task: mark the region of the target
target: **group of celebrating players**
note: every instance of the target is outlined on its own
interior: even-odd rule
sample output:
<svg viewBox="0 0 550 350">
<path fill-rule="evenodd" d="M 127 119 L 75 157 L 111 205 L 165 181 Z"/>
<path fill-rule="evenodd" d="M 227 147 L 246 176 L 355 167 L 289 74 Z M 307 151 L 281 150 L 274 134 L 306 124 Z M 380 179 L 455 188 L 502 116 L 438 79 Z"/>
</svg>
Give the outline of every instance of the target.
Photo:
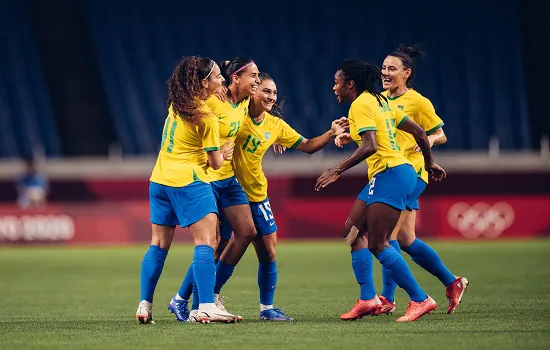
<svg viewBox="0 0 550 350">
<path fill-rule="evenodd" d="M 396 286 L 403 288 L 411 298 L 404 315 L 396 321 L 413 321 L 434 310 L 438 304 L 418 285 L 401 253 L 401 249 L 410 255 L 413 261 L 438 278 L 446 288 L 449 314 L 456 310 L 468 285 L 467 278 L 453 275 L 433 249 L 415 236 L 415 211 L 419 209 L 418 199 L 430 179 L 440 181 L 446 177 L 445 171 L 434 162 L 430 147 L 447 142 L 441 122 L 430 101 L 409 86 L 414 75 L 414 59 L 423 53 L 412 47 L 401 46 L 385 58 L 382 69 L 358 59 L 345 59 L 334 75 L 334 91 L 339 103 L 351 103 L 348 116 L 333 121 L 330 130 L 319 136 L 305 139 L 283 120 L 277 105 L 277 89 L 274 79 L 265 73 L 260 73 L 256 64 L 249 58 L 238 58 L 218 64 L 209 58 L 194 56 L 183 58 L 168 81 L 168 112 L 163 131 L 160 151 L 151 177 L 149 190 L 152 239 L 141 265 L 141 297 L 135 318 L 142 324 L 154 323 L 152 313 L 153 296 L 177 226 L 189 227 L 195 244 L 193 260 L 179 289 L 167 306 L 179 321 L 207 323 L 214 322 L 237 322 L 244 319 L 227 311 L 220 293 L 251 242 L 255 248 L 259 262 L 258 281 L 260 296 L 259 320 L 292 321 L 282 310 L 273 306 L 278 273 L 276 263 L 277 228 L 267 194 L 267 180 L 262 169 L 262 157 L 273 146 L 279 153 L 290 147 L 312 154 L 334 141 L 339 148 L 354 140 L 358 147 L 352 155 L 320 176 L 315 186 L 317 191 L 336 181 L 345 170 L 367 160 L 369 183 L 358 196 L 345 223 L 342 235 L 351 249 L 353 271 L 360 288 L 360 296 L 350 311 L 339 316 L 343 320 L 355 320 L 367 315 L 391 314 L 396 308 L 394 296 Z M 373 277 L 373 254 L 382 264 L 383 291 L 377 295 Z M 385 92 L 379 92 L 377 87 L 380 82 Z M 191 312 L 188 304 L 192 296 Z"/>
</svg>

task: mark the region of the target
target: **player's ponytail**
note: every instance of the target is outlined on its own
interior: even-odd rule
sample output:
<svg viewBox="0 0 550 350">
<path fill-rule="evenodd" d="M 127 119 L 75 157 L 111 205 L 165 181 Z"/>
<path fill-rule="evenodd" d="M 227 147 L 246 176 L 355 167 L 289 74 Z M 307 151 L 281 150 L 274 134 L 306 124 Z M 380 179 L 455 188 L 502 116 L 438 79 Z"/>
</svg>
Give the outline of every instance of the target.
<svg viewBox="0 0 550 350">
<path fill-rule="evenodd" d="M 391 56 L 396 57 L 400 59 L 403 65 L 404 69 L 411 69 L 411 73 L 406 82 L 406 87 L 411 87 L 413 79 L 415 75 L 416 69 L 416 63 L 418 58 L 424 59 L 428 56 L 424 51 L 420 50 L 417 45 L 409 45 L 401 44 L 396 50 L 388 55 Z"/>
<path fill-rule="evenodd" d="M 240 76 L 244 71 L 248 67 L 255 63 L 249 58 L 241 57 L 237 57 L 228 61 L 224 61 L 220 63 L 220 67 L 221 73 L 225 80 L 225 86 L 229 87 L 231 85 L 233 76 Z"/>
<path fill-rule="evenodd" d="M 369 93 L 375 97 L 380 105 L 382 106 L 382 101 L 387 101 L 387 99 L 379 93 L 378 85 L 381 81 L 381 74 L 379 68 L 375 65 L 356 58 L 349 59 L 345 59 L 341 64 L 338 70 L 342 72 L 345 81 L 354 81 L 358 93 L 361 93 L 365 91 Z"/>
<path fill-rule="evenodd" d="M 206 79 L 213 68 L 214 62 L 208 58 L 197 56 L 192 56 L 188 57 L 184 57 L 178 64 L 167 82 L 168 88 L 168 93 L 167 108 L 171 107 L 180 118 L 193 124 L 198 125 L 205 114 L 200 108 L 201 104 L 199 97 L 203 88 L 200 80 Z"/>
</svg>

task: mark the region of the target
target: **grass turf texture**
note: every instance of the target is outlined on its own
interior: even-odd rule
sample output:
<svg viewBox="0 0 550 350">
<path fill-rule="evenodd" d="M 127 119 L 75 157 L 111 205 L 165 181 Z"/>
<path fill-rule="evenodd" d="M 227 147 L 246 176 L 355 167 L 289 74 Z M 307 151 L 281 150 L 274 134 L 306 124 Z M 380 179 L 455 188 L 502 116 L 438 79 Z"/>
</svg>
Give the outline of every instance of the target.
<svg viewBox="0 0 550 350">
<path fill-rule="evenodd" d="M 409 349 L 413 348 L 434 349 L 550 349 L 550 268 L 548 256 L 550 240 L 523 242 L 487 242 L 479 243 L 433 242 L 433 246 L 452 270 L 467 277 L 471 282 L 462 305 L 454 316 L 446 314 L 447 302 L 444 289 L 440 282 L 407 259 L 421 285 L 440 305 L 435 312 L 413 323 L 396 323 L 394 319 L 403 314 L 408 299 L 402 290 L 397 291 L 397 312 L 392 316 L 367 317 L 355 322 L 342 322 L 337 317 L 352 306 L 359 293 L 350 264 L 350 254 L 340 242 L 283 243 L 278 246 L 279 280 L 275 304 L 296 320 L 292 323 L 267 323 L 258 321 L 258 290 L 256 282 L 257 266 L 253 249 L 249 250 L 221 294 L 229 297 L 227 310 L 244 315 L 245 321 L 239 324 L 214 324 L 206 325 L 178 323 L 165 307 L 177 290 L 191 260 L 193 249 L 189 246 L 173 246 L 169 255 L 155 295 L 154 319 L 157 325 L 137 325 L 134 318 L 139 298 L 139 267 L 147 246 L 116 248 L 68 248 L 48 247 L 0 249 L 0 284 L 2 291 L 0 329 L 0 349 L 28 348 L 175 349 L 198 347 L 202 349 L 327 349 L 346 348 Z M 379 294 L 381 289 L 379 264 L 375 262 L 376 281 Z"/>
</svg>

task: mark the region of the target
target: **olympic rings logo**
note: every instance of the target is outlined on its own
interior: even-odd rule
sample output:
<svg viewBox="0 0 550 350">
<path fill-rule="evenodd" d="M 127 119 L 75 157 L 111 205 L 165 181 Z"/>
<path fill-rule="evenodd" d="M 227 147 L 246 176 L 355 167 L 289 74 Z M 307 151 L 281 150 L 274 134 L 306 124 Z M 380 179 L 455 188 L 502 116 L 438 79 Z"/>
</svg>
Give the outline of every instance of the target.
<svg viewBox="0 0 550 350">
<path fill-rule="evenodd" d="M 458 231 L 467 238 L 476 238 L 480 236 L 493 239 L 499 236 L 514 223 L 515 213 L 513 207 L 507 203 L 503 202 L 497 202 L 493 206 L 483 202 L 477 203 L 471 206 L 463 202 L 457 202 L 449 210 L 447 216 L 448 222 L 450 226 Z"/>
</svg>

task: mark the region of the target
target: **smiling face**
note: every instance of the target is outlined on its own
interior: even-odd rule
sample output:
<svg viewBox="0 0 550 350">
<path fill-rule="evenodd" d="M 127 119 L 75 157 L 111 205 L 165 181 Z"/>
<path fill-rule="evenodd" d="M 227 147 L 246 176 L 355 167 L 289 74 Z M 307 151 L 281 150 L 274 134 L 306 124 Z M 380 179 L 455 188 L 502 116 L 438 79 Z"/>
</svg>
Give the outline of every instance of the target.
<svg viewBox="0 0 550 350">
<path fill-rule="evenodd" d="M 353 101 L 353 90 L 355 85 L 353 81 L 346 81 L 342 71 L 338 70 L 335 74 L 334 79 L 335 84 L 333 87 L 334 94 L 336 95 L 338 102 L 342 104 Z"/>
<path fill-rule="evenodd" d="M 277 89 L 276 85 L 273 80 L 267 79 L 263 79 L 258 87 L 257 91 L 252 97 L 254 105 L 261 106 L 262 111 L 271 111 L 273 107 L 277 100 Z"/>
<path fill-rule="evenodd" d="M 239 90 L 245 92 L 250 96 L 254 95 L 257 90 L 259 83 L 260 85 L 259 72 L 258 67 L 254 63 L 242 71 L 239 75 L 234 75 L 232 78 L 234 83 L 239 85 Z"/>
<path fill-rule="evenodd" d="M 220 69 L 218 65 L 214 63 L 214 66 L 211 73 L 210 74 L 206 80 L 205 78 L 202 82 L 203 87 L 207 91 L 208 97 L 212 94 L 223 84 L 225 80 L 222 75 Z"/>
<path fill-rule="evenodd" d="M 383 87 L 384 91 L 385 90 L 395 91 L 397 89 L 406 87 L 406 83 L 411 74 L 411 68 L 405 68 L 402 61 L 399 57 L 391 56 L 387 56 L 383 63 L 381 71 L 381 75 Z"/>
</svg>

